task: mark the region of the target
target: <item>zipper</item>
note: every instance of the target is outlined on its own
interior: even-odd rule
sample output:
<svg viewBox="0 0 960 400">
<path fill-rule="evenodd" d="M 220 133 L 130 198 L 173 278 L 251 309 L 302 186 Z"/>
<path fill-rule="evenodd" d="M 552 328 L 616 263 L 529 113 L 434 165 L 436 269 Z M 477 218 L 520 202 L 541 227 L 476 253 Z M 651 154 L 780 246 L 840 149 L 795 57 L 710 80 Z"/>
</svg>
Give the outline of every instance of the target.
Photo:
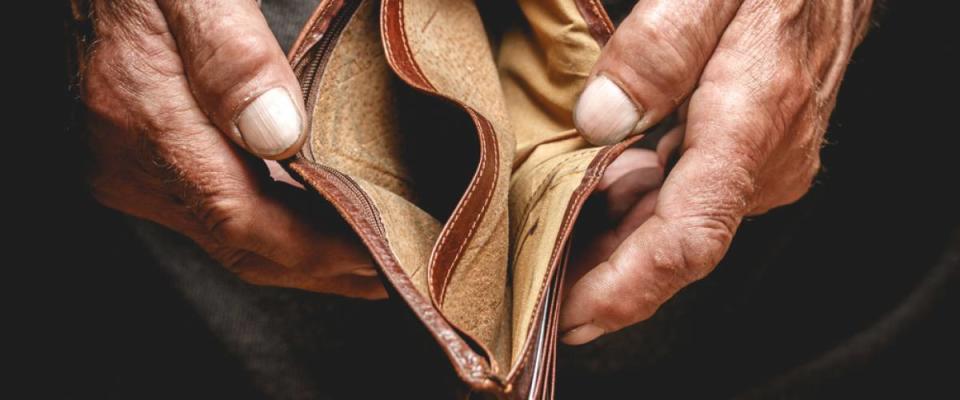
<svg viewBox="0 0 960 400">
<path fill-rule="evenodd" d="M 363 217 L 369 221 L 373 222 L 378 234 L 382 237 L 386 238 L 385 228 L 377 211 L 373 203 L 364 191 L 360 187 L 358 183 L 352 178 L 335 169 L 319 163 L 314 163 L 314 165 L 330 176 L 334 177 L 333 181 L 336 182 L 340 189 L 345 189 L 357 199 L 361 202 L 362 207 L 360 211 Z"/>
<path fill-rule="evenodd" d="M 314 103 L 312 94 L 315 90 L 323 69 L 327 62 L 334 47 L 334 44 L 351 18 L 355 13 L 359 6 L 362 0 L 345 0 L 341 8 L 331 20 L 326 31 L 322 35 L 321 39 L 316 43 L 310 51 L 310 60 L 308 64 L 304 69 L 299 80 L 307 109 L 312 109 Z"/>
<path fill-rule="evenodd" d="M 327 29 L 323 33 L 321 38 L 314 44 L 305 57 L 309 59 L 298 78 L 304 98 L 304 102 L 307 110 L 312 110 L 315 106 L 317 96 L 314 95 L 317 90 L 325 67 L 335 47 L 335 43 L 348 23 L 364 0 L 344 0 L 343 5 L 331 19 Z M 359 215 L 373 224 L 377 235 L 386 242 L 387 235 L 379 213 L 372 200 L 353 178 L 335 169 L 316 161 L 308 151 L 305 156 L 318 171 L 330 178 L 330 182 L 342 193 L 351 195 L 359 204 Z M 487 362 L 493 357 L 488 355 L 475 352 L 461 336 L 460 338 L 467 352 L 486 362 L 481 362 L 478 366 L 482 369 L 481 376 L 474 375 L 474 378 L 484 379 L 502 388 L 508 387 L 507 383 L 493 371 Z M 459 331 L 450 324 L 449 329 L 453 332 Z"/>
<path fill-rule="evenodd" d="M 316 98 L 313 94 L 318 86 L 322 71 L 330 57 L 336 41 L 361 4 L 363 0 L 345 0 L 341 8 L 331 20 L 327 28 L 318 42 L 314 44 L 308 55 L 309 60 L 307 66 L 303 69 L 299 79 L 301 90 L 304 96 L 306 109 L 311 110 L 315 105 Z M 339 171 L 317 162 L 310 157 L 314 165 L 331 177 L 340 189 L 345 189 L 355 197 L 362 205 L 361 214 L 369 221 L 373 222 L 379 235 L 386 238 L 385 229 L 373 203 L 355 180 Z"/>
</svg>

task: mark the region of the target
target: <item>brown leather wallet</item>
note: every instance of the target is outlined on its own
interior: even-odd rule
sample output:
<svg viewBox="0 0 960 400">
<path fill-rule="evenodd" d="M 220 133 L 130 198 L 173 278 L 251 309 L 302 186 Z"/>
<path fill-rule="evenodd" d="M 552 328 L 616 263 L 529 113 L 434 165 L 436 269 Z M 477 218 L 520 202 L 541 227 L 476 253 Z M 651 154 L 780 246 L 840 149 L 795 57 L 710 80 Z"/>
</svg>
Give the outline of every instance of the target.
<svg viewBox="0 0 960 400">
<path fill-rule="evenodd" d="M 575 101 L 613 26 L 598 0 L 520 0 L 516 9 L 482 13 L 471 0 L 322 0 L 288 56 L 302 85 L 310 121 L 309 139 L 299 154 L 281 163 L 291 174 L 335 206 L 368 247 L 389 290 L 409 307 L 444 351 L 467 393 L 482 393 L 502 398 L 551 398 L 553 394 L 558 308 L 569 239 L 579 211 L 609 163 L 638 137 L 607 147 L 592 147 L 577 134 L 571 116 Z"/>
</svg>

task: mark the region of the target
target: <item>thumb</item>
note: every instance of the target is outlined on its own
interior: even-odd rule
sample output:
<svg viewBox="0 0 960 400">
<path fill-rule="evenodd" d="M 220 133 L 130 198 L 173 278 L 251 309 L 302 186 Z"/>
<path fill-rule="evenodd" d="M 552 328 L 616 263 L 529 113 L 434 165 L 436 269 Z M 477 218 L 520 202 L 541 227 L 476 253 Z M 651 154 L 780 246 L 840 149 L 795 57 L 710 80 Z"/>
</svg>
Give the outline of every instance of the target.
<svg viewBox="0 0 960 400">
<path fill-rule="evenodd" d="M 620 25 L 605 46 L 591 74 L 591 79 L 577 102 L 573 116 L 575 125 L 587 141 L 597 145 L 611 144 L 621 140 L 628 135 L 641 132 L 657 123 L 676 109 L 694 88 L 708 59 L 713 52 L 720 37 L 739 7 L 740 1 L 720 0 L 646 0 L 640 2 Z"/>
<path fill-rule="evenodd" d="M 305 114 L 301 91 L 297 80 L 278 43 L 255 2 L 247 0 L 198 0 L 190 1 L 160 0 L 160 6 L 176 42 L 195 98 L 214 124 L 237 144 L 259 157 L 270 159 L 283 159 L 297 152 L 305 138 Z"/>
</svg>

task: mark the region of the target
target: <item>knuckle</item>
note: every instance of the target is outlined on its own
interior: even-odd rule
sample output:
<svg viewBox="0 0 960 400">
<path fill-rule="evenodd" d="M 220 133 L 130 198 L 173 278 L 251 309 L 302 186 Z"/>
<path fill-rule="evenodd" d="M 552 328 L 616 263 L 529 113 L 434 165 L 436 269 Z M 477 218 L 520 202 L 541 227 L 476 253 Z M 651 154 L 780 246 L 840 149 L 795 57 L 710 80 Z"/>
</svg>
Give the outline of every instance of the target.
<svg viewBox="0 0 960 400">
<path fill-rule="evenodd" d="M 805 104 L 809 104 L 816 94 L 816 80 L 803 61 L 772 48 L 760 46 L 756 49 L 742 49 L 735 47 L 719 47 L 714 56 L 714 60 L 719 60 L 712 69 L 705 73 L 701 83 L 714 83 L 723 86 L 722 90 L 735 91 L 737 101 L 749 104 L 763 111 L 779 132 L 784 132 L 797 111 L 803 110 Z"/>
<path fill-rule="evenodd" d="M 275 55 L 270 43 L 260 35 L 251 34 L 247 35 L 224 35 L 220 42 L 215 44 L 206 52 L 198 56 L 196 68 L 202 76 L 211 76 L 220 75 L 229 70 L 233 79 L 242 81 L 254 77 L 266 66 L 274 60 Z"/>
<path fill-rule="evenodd" d="M 599 291 L 594 299 L 595 314 L 603 316 L 602 320 L 609 321 L 616 325 L 626 325 L 647 319 L 653 314 L 660 302 L 656 299 L 650 299 L 648 294 L 638 294 L 634 292 L 629 295 L 611 295 L 609 291 Z M 604 328 L 616 328 L 620 326 L 608 326 Z"/>
<path fill-rule="evenodd" d="M 649 263 L 652 276 L 644 287 L 648 288 L 640 302 L 658 305 L 664 302 L 683 286 L 691 280 L 688 276 L 691 268 L 689 264 L 689 257 L 684 253 L 682 243 L 678 242 L 662 246 L 652 254 Z"/>
<path fill-rule="evenodd" d="M 143 117 L 147 109 L 155 108 L 156 104 L 145 102 L 146 94 L 170 86 L 166 84 L 171 76 L 180 74 L 178 60 L 158 54 L 145 53 L 145 49 L 118 39 L 110 39 L 99 43 L 90 55 L 80 83 L 80 98 L 88 113 L 115 126 L 125 127 L 138 117 Z M 167 104 L 158 100 L 158 104 Z M 149 50 L 155 53 L 160 50 Z"/>
<path fill-rule="evenodd" d="M 620 265 L 613 262 L 607 261 L 607 270 L 613 274 L 607 280 L 613 285 L 609 287 L 595 287 L 592 291 L 595 297 L 593 301 L 598 315 L 603 315 L 605 320 L 616 324 L 605 328 L 615 328 L 645 320 L 651 317 L 656 311 L 680 286 L 675 282 L 676 276 L 675 272 L 677 258 L 670 252 L 654 253 L 647 261 L 646 264 L 651 275 L 642 274 L 638 276 L 635 272 L 630 271 L 636 265 Z"/>
<path fill-rule="evenodd" d="M 702 220 L 728 221 L 728 228 L 734 228 L 736 219 L 749 205 L 757 189 L 758 180 L 757 173 L 762 165 L 763 158 L 753 149 L 739 145 L 731 146 L 718 145 L 715 149 L 724 154 L 718 155 L 704 152 L 698 174 L 692 183 L 683 188 L 685 210 L 677 212 L 687 225 L 693 225 Z"/>
<path fill-rule="evenodd" d="M 682 279 L 686 282 L 691 282 L 701 279 L 719 263 L 725 251 L 726 247 L 732 240 L 738 219 L 721 214 L 703 216 L 689 226 L 687 235 L 682 236 L 680 243 L 680 253 L 683 259 Z"/>
<path fill-rule="evenodd" d="M 776 66 L 769 86 L 772 91 L 772 95 L 778 99 L 781 108 L 790 109 L 798 109 L 811 98 L 815 91 L 815 87 L 814 80 L 811 74 L 798 62 L 784 60 Z"/>
<path fill-rule="evenodd" d="M 253 253 L 228 246 L 218 244 L 207 249 L 207 253 L 215 260 L 219 262 L 228 270 L 236 274 L 245 280 L 254 277 L 250 272 L 257 269 L 257 266 Z"/>
<path fill-rule="evenodd" d="M 124 96 L 118 92 L 127 86 L 123 81 L 123 76 L 117 69 L 115 62 L 111 59 L 114 52 L 111 46 L 100 46 L 99 50 L 90 57 L 81 82 L 81 100 L 86 108 L 87 112 L 110 121 L 117 121 L 123 114 L 116 112 L 118 104 L 117 99 Z"/>
<path fill-rule="evenodd" d="M 600 298 L 596 306 L 596 311 L 597 315 L 602 315 L 605 320 L 613 321 L 617 324 L 624 325 L 647 319 L 652 315 L 652 312 L 645 312 L 645 308 L 627 298 L 613 298 L 609 296 Z"/>
<path fill-rule="evenodd" d="M 672 11 L 655 10 L 632 14 L 624 23 L 629 25 L 622 28 L 614 35 L 609 46 L 627 74 L 660 92 L 667 100 L 677 102 L 692 89 L 706 60 L 705 45 L 698 40 L 696 35 L 691 33 L 692 28 L 683 22 L 684 16 Z"/>
<path fill-rule="evenodd" d="M 688 46 L 676 40 L 665 38 L 664 33 L 659 31 L 657 26 L 651 26 L 645 23 L 634 32 L 640 43 L 648 44 L 643 52 L 636 51 L 636 45 L 631 45 L 624 43 L 622 51 L 633 55 L 633 59 L 626 63 L 626 67 L 631 69 L 634 75 L 660 90 L 662 93 L 672 96 L 678 96 L 690 88 L 697 77 L 695 72 L 699 71 L 699 62 Z"/>
<path fill-rule="evenodd" d="M 684 285 L 701 279 L 707 275 L 721 260 L 732 240 L 740 220 L 735 214 L 725 210 L 700 213 L 696 216 L 685 218 L 678 227 L 683 232 L 677 232 L 679 239 L 676 244 L 677 248 L 673 250 L 673 258 L 668 266 L 677 277 L 676 282 Z"/>
<path fill-rule="evenodd" d="M 785 197 L 781 203 L 776 205 L 782 205 L 791 204 L 798 201 L 810 191 L 820 170 L 820 160 L 819 155 L 815 155 L 807 162 L 805 167 L 801 168 L 796 181 L 785 194 Z"/>
<path fill-rule="evenodd" d="M 252 222 L 246 209 L 246 202 L 241 196 L 223 195 L 212 195 L 198 200 L 199 205 L 195 206 L 197 217 L 208 230 L 212 237 L 221 243 L 230 244 L 240 244 L 245 242 L 252 227 Z"/>
<path fill-rule="evenodd" d="M 218 261 L 222 266 L 244 282 L 253 285 L 273 285 L 279 283 L 271 276 L 263 272 L 263 269 L 268 266 L 263 264 L 263 260 L 254 254 L 248 251 L 218 245 L 208 250 L 208 253 L 213 259 Z"/>
<path fill-rule="evenodd" d="M 792 204 L 798 201 L 806 195 L 809 191 L 810 185 L 795 185 L 791 189 L 786 192 L 784 197 L 780 201 L 776 203 L 770 208 L 782 206 Z"/>
<path fill-rule="evenodd" d="M 768 81 L 758 89 L 753 91 L 754 104 L 764 111 L 770 126 L 771 133 L 782 136 L 794 130 L 794 125 L 800 122 L 797 117 L 802 115 L 815 95 L 814 79 L 797 63 L 785 61 L 773 67 L 773 71 Z"/>
<path fill-rule="evenodd" d="M 134 135 L 132 148 L 133 158 L 133 167 L 150 177 L 168 184 L 175 184 L 185 181 L 187 167 L 177 162 L 176 149 L 169 143 L 163 143 L 162 135 L 156 131 L 144 130 L 144 132 Z"/>
</svg>

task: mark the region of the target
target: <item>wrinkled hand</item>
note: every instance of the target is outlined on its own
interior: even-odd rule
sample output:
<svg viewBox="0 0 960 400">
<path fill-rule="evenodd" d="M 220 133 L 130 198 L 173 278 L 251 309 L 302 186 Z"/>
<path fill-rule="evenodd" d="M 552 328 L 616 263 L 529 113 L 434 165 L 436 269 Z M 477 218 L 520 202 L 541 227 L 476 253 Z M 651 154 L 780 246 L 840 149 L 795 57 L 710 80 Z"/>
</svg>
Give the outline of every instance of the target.
<svg viewBox="0 0 960 400">
<path fill-rule="evenodd" d="M 370 298 L 385 296 L 366 251 L 335 214 L 311 215 L 307 193 L 272 180 L 262 158 L 279 159 L 295 153 L 304 141 L 304 108 L 297 80 L 254 0 L 130 0 L 126 1 L 94 1 L 91 5 L 96 41 L 88 52 L 82 87 L 95 166 L 91 179 L 92 193 L 102 204 L 136 216 L 152 220 L 189 236 L 217 260 L 248 282 Z M 319 217 L 326 217 L 327 225 L 317 226 Z"/>
<path fill-rule="evenodd" d="M 608 227 L 592 237 L 574 257 L 571 285 L 560 316 L 564 342 L 577 345 L 648 318 L 678 290 L 709 273 L 725 254 L 743 217 L 796 201 L 806 193 L 819 168 L 819 151 L 838 88 L 850 56 L 868 26 L 871 1 L 842 0 L 780 1 L 758 0 L 642 0 L 608 41 L 574 112 L 575 123 L 586 139 L 595 144 L 608 144 L 651 127 L 677 110 L 679 122 L 653 150 L 631 149 L 612 164 L 599 185 L 609 216 Z M 681 157 L 663 181 L 667 156 L 677 147 Z"/>
</svg>

